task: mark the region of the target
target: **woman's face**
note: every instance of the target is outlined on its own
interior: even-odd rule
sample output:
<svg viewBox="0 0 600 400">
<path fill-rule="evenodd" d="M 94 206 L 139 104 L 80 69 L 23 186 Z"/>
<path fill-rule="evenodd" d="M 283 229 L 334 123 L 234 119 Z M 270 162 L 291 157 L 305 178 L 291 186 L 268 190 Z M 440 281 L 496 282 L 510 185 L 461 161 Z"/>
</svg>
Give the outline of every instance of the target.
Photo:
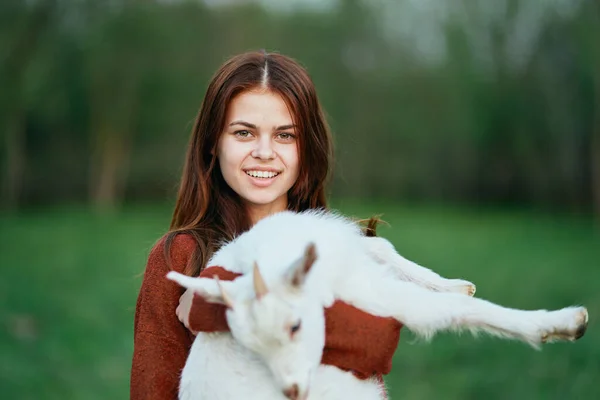
<svg viewBox="0 0 600 400">
<path fill-rule="evenodd" d="M 274 92 L 263 90 L 252 90 L 240 94 L 233 98 L 228 107 L 224 129 L 219 140 L 217 154 L 221 171 L 226 182 L 246 203 L 251 211 L 267 214 L 287 209 L 287 194 L 298 178 L 299 170 L 299 160 L 297 142 L 297 132 L 294 126 L 292 117 L 282 97 Z"/>
</svg>

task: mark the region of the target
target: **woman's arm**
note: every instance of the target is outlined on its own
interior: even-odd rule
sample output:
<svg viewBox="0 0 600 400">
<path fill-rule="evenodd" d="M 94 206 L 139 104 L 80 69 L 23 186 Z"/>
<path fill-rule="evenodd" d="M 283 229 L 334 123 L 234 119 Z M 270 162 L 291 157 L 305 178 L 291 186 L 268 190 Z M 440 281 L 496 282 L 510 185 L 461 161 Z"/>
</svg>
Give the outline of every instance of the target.
<svg viewBox="0 0 600 400">
<path fill-rule="evenodd" d="M 353 306 L 338 300 L 330 307 L 325 309 L 326 331 L 325 346 L 322 360 L 323 364 L 334 365 L 343 369 L 352 371 L 355 375 L 363 379 L 378 374 L 388 374 L 392 366 L 392 358 L 399 342 L 402 325 L 394 319 L 375 316 L 367 313 Z"/>
<path fill-rule="evenodd" d="M 193 336 L 177 318 L 175 312 L 182 290 L 180 286 L 164 278 L 169 270 L 164 255 L 164 237 L 151 250 L 137 301 L 134 325 L 134 346 L 130 386 L 130 400 L 162 400 L 177 399 L 180 375 L 186 361 Z M 179 272 L 183 271 L 195 248 L 195 239 L 185 235 L 178 235 L 173 242 L 170 255 L 172 268 Z"/>
<path fill-rule="evenodd" d="M 226 306 L 219 304 L 206 302 L 202 296 L 194 295 L 189 312 L 189 328 L 195 332 L 228 332 L 229 328 L 225 316 Z M 212 266 L 204 269 L 199 276 L 205 278 L 212 278 L 216 275 L 223 281 L 228 281 L 233 280 L 242 274 L 235 273 L 218 266 Z"/>
<path fill-rule="evenodd" d="M 330 307 L 325 309 L 326 331 L 325 345 L 321 362 L 323 364 L 332 365 L 344 370 L 351 372 L 360 379 L 366 379 L 370 377 L 374 377 L 381 382 L 382 390 L 387 400 L 384 383 L 383 376 L 389 373 L 392 367 L 392 359 L 399 342 L 402 324 L 392 318 L 383 318 L 366 313 L 353 306 L 338 300 Z"/>
</svg>

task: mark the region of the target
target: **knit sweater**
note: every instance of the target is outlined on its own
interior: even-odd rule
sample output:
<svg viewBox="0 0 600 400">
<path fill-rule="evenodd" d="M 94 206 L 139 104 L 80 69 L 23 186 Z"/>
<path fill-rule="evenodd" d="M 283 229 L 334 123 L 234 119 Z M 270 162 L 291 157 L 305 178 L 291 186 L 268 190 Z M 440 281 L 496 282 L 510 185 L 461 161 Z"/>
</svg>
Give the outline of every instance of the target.
<svg viewBox="0 0 600 400">
<path fill-rule="evenodd" d="M 137 301 L 134 325 L 134 348 L 131 373 L 130 400 L 176 400 L 181 370 L 185 364 L 194 336 L 178 319 L 175 312 L 184 289 L 164 277 L 169 270 L 164 254 L 164 237 L 151 249 Z M 397 346 L 402 325 L 393 319 L 373 316 L 341 301 L 336 301 L 333 306 L 325 309 L 326 335 L 322 364 L 332 365 L 353 373 L 362 379 L 374 376 L 380 379 L 391 370 L 392 357 Z M 200 296 L 195 296 L 190 313 L 190 329 L 200 332 L 224 332 L 229 330 L 225 316 L 225 306 L 205 302 Z M 196 245 L 195 240 L 189 235 L 178 235 L 173 242 L 170 253 L 171 268 L 178 272 L 183 272 L 191 257 Z M 223 280 L 233 280 L 237 275 L 219 266 L 211 266 L 203 270 L 200 276 L 209 277 L 217 275 Z"/>
</svg>

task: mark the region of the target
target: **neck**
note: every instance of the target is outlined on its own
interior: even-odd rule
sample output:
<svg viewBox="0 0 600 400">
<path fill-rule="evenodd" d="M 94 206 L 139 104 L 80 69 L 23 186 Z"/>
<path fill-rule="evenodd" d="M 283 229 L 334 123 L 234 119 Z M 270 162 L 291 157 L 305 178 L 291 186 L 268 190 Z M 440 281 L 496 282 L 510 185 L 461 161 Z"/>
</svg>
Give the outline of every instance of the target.
<svg viewBox="0 0 600 400">
<path fill-rule="evenodd" d="M 282 197 L 274 202 L 269 204 L 259 205 L 253 204 L 249 204 L 247 208 L 249 217 L 250 218 L 251 226 L 255 225 L 259 221 L 264 218 L 275 213 L 287 210 L 287 198 Z"/>
</svg>

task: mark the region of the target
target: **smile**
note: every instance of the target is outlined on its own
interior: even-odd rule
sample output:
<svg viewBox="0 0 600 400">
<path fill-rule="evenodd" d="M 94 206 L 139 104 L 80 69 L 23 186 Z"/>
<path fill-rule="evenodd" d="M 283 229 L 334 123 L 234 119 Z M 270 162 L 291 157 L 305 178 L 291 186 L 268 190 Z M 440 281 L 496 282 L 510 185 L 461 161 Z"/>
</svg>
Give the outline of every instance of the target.
<svg viewBox="0 0 600 400">
<path fill-rule="evenodd" d="M 280 174 L 280 172 L 268 171 L 259 171 L 251 170 L 249 171 L 245 171 L 246 174 L 252 177 L 257 178 L 268 179 L 273 178 Z"/>
</svg>

